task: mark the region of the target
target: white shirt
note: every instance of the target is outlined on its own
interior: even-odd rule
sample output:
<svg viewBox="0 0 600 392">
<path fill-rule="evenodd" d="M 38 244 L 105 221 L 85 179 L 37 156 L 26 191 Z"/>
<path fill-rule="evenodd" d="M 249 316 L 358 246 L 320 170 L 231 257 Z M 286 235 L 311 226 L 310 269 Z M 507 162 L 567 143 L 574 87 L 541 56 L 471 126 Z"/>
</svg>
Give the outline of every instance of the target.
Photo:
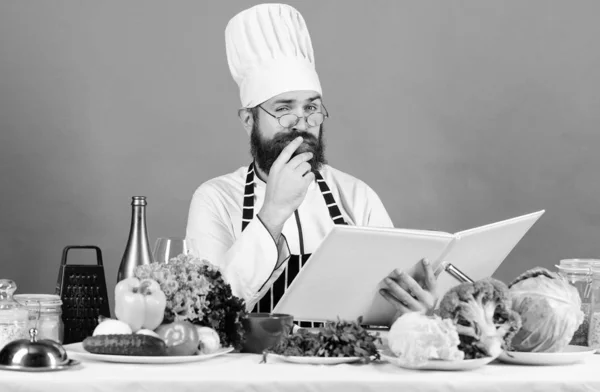
<svg viewBox="0 0 600 392">
<path fill-rule="evenodd" d="M 245 301 L 247 310 L 251 310 L 281 273 L 290 254 L 300 254 L 298 225 L 293 214 L 285 223 L 278 244 L 256 216 L 264 202 L 266 183 L 255 175 L 254 218 L 242 232 L 242 213 L 244 190 L 248 167 L 242 167 L 234 172 L 210 180 L 199 186 L 193 195 L 190 206 L 185 237 L 191 241 L 191 251 L 195 256 L 208 260 L 220 268 L 226 281 L 231 285 L 232 293 Z M 324 164 L 320 172 L 329 187 L 346 222 L 350 225 L 380 227 L 393 227 L 392 221 L 375 191 L 362 181 Z M 318 185 L 312 182 L 303 202 L 298 209 L 302 230 L 305 254 L 313 253 L 334 225 Z"/>
</svg>

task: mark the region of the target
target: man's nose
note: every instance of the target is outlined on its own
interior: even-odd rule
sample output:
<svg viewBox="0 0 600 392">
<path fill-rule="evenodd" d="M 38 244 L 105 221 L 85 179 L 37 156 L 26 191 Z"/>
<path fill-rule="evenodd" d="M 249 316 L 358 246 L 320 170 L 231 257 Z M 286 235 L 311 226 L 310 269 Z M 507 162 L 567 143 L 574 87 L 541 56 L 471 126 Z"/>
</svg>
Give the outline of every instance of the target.
<svg viewBox="0 0 600 392">
<path fill-rule="evenodd" d="M 298 121 L 292 128 L 292 130 L 301 131 L 305 131 L 308 129 L 308 125 L 305 117 L 304 116 L 300 116 Z"/>
</svg>

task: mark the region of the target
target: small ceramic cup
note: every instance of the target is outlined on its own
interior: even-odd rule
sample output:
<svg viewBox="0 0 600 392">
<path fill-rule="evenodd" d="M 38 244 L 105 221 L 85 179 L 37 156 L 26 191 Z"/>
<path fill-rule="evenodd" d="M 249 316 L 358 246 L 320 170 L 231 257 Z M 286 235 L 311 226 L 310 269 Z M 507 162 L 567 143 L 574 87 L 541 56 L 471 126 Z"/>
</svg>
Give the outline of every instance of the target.
<svg viewBox="0 0 600 392">
<path fill-rule="evenodd" d="M 245 353 L 251 353 L 262 354 L 264 350 L 269 349 L 278 344 L 283 337 L 288 335 L 292 332 L 293 326 L 293 315 L 271 313 L 251 313 L 243 320 L 243 324 L 245 332 L 245 341 L 242 350 Z"/>
</svg>

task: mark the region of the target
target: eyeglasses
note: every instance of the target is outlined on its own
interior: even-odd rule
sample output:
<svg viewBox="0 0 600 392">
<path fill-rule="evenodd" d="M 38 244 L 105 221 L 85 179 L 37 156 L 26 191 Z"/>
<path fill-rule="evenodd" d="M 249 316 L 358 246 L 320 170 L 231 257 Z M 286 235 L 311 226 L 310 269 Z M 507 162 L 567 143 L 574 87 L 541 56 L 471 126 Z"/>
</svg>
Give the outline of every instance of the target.
<svg viewBox="0 0 600 392">
<path fill-rule="evenodd" d="M 295 126 L 299 122 L 301 117 L 291 113 L 285 114 L 279 117 L 272 114 L 262 107 L 262 105 L 258 105 L 264 112 L 268 114 L 272 117 L 277 119 L 280 125 L 285 128 L 290 128 Z M 329 117 L 327 110 L 323 104 L 322 106 L 326 113 L 319 112 L 315 112 L 303 117 L 309 126 L 313 127 L 321 125 L 325 119 Z"/>
</svg>

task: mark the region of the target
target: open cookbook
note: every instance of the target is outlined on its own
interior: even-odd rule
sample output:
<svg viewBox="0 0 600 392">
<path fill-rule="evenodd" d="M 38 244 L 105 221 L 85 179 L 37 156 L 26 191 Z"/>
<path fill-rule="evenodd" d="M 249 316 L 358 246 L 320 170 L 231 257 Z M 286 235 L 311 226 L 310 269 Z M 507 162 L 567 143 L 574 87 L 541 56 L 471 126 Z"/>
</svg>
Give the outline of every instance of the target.
<svg viewBox="0 0 600 392">
<path fill-rule="evenodd" d="M 364 325 L 379 326 L 389 326 L 393 319 L 396 310 L 378 291 L 383 287 L 382 280 L 395 269 L 405 271 L 416 279 L 421 280 L 424 272 L 420 261 L 425 257 L 429 260 L 437 276 L 439 296 L 461 282 L 445 270 L 447 265 L 454 266 L 472 280 L 478 280 L 491 276 L 514 248 L 545 211 L 540 211 L 452 234 L 436 231 L 348 226 L 335 226 L 329 233 L 301 270 L 272 312 L 291 314 L 297 320 L 325 321 L 330 320 L 356 320 L 362 315 Z"/>
</svg>

